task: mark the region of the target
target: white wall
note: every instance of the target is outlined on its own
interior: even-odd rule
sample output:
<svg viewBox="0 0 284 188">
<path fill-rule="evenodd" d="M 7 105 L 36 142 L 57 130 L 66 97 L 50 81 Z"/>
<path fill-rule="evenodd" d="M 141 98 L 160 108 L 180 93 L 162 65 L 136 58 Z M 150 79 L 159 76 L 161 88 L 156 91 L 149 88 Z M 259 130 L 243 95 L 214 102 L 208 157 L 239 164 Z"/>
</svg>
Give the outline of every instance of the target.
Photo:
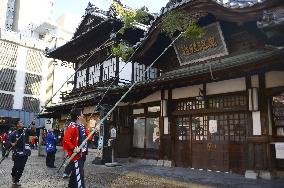
<svg viewBox="0 0 284 188">
<path fill-rule="evenodd" d="M 190 86 L 186 87 L 178 88 L 172 90 L 172 98 L 175 99 L 183 98 L 194 97 L 199 95 L 199 88 L 203 88 L 203 86 L 201 85 L 193 85 L 195 86 Z"/>
<path fill-rule="evenodd" d="M 68 91 L 68 89 L 73 89 L 66 86 L 68 86 L 67 83 L 65 83 L 70 76 L 74 74 L 75 70 L 72 68 L 67 67 L 63 66 L 61 66 L 62 61 L 57 61 L 58 63 L 59 64 L 55 66 L 54 73 L 53 88 L 53 92 L 52 94 L 53 96 L 56 92 L 58 93 L 53 97 L 52 102 L 54 103 L 58 103 L 60 100 L 60 93 L 61 92 L 65 91 Z M 71 81 L 72 81 L 72 78 L 68 80 Z M 59 92 L 57 92 L 59 89 L 61 90 Z M 63 83 L 65 85 L 62 87 Z"/>
<path fill-rule="evenodd" d="M 284 86 L 284 71 L 270 71 L 272 72 L 267 72 L 265 75 L 265 82 L 266 88 L 270 88 L 275 87 Z"/>
<path fill-rule="evenodd" d="M 26 69 L 25 69 L 27 53 L 27 48 L 21 47 L 21 45 L 18 49 L 18 53 L 16 69 L 17 71 L 15 80 L 16 80 L 15 88 L 15 92 L 14 99 L 13 109 L 22 109 L 24 92 L 25 86 L 25 75 Z"/>
<path fill-rule="evenodd" d="M 120 57 L 119 64 L 119 68 L 121 72 L 119 73 L 119 77 L 120 79 L 124 79 L 130 81 L 132 80 L 132 64 L 133 63 L 129 62 L 125 65 L 125 61 L 124 63 Z"/>
<path fill-rule="evenodd" d="M 224 93 L 233 92 L 242 91 L 246 90 L 245 78 L 236 78 L 238 79 L 234 79 L 221 81 L 209 83 L 206 86 L 207 91 L 206 92 L 207 95 L 219 94 Z"/>
<path fill-rule="evenodd" d="M 0 28 L 5 28 L 6 17 L 7 11 L 8 0 L 1 0 L 0 3 Z"/>
<path fill-rule="evenodd" d="M 47 93 L 46 92 L 47 84 L 47 80 L 48 64 L 48 60 L 45 56 L 43 59 L 42 66 L 42 78 L 40 92 L 40 109 L 41 111 L 41 106 L 45 106 L 45 101 Z"/>
<path fill-rule="evenodd" d="M 161 91 L 158 91 L 148 96 L 141 100 L 134 104 L 138 104 L 151 102 L 160 101 L 161 99 Z"/>
</svg>

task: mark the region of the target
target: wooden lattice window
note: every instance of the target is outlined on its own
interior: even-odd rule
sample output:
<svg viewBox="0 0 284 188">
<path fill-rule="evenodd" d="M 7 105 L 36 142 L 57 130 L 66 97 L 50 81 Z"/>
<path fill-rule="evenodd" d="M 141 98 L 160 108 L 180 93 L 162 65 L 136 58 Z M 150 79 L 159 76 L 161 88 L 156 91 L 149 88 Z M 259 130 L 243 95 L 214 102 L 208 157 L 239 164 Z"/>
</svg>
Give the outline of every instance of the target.
<svg viewBox="0 0 284 188">
<path fill-rule="evenodd" d="M 284 93 L 278 96 L 274 96 L 273 99 L 272 105 L 273 111 L 273 118 L 276 131 L 276 135 L 279 136 L 284 136 Z"/>
<path fill-rule="evenodd" d="M 192 119 L 192 139 L 197 141 L 206 140 L 208 139 L 208 117 L 206 116 L 193 116 Z"/>
<path fill-rule="evenodd" d="M 134 68 L 134 73 L 133 71 L 134 77 L 134 81 L 143 81 L 156 78 L 158 73 L 158 69 L 156 68 L 151 68 L 145 73 L 144 73 L 147 68 L 146 66 L 142 64 L 135 63 L 133 64 Z"/>
<path fill-rule="evenodd" d="M 108 60 L 104 62 L 103 63 L 103 75 L 102 80 L 109 80 L 115 78 L 116 74 L 116 58 L 113 58 Z"/>
<path fill-rule="evenodd" d="M 246 106 L 246 95 L 244 94 L 234 94 L 236 95 L 220 96 L 215 96 L 211 98 L 208 99 L 208 107 L 212 109 L 222 109 L 238 107 L 242 107 Z"/>
<path fill-rule="evenodd" d="M 40 51 L 29 49 L 27 54 L 27 58 L 26 69 L 29 71 L 40 74 L 42 72 L 42 68 L 43 60 L 44 56 L 42 52 Z"/>
<path fill-rule="evenodd" d="M 228 119 L 228 115 L 226 114 L 222 114 L 220 115 L 210 115 L 209 118 L 209 131 L 210 139 L 213 140 L 220 140 L 220 141 L 224 140 L 228 141 L 229 139 L 229 132 Z M 216 121 L 217 125 L 217 129 L 215 131 L 217 132 L 211 132 L 210 125 L 210 121 Z"/>
<path fill-rule="evenodd" d="M 200 109 L 204 109 L 205 107 L 205 101 L 193 99 L 187 99 L 189 100 L 178 101 L 177 103 L 176 110 L 181 111 L 193 110 Z"/>
<path fill-rule="evenodd" d="M 217 121 L 217 128 L 216 132 L 211 133 L 210 130 L 210 122 L 209 125 L 209 131 L 210 139 L 213 140 L 220 141 L 224 140 L 229 141 L 234 141 L 238 142 L 245 141 L 246 137 L 247 113 L 229 113 L 231 114 L 227 114 L 211 115 L 209 116 L 209 120 Z"/>
<path fill-rule="evenodd" d="M 2 41 L 0 41 L 0 55 L 1 53 L 0 60 L 0 65 L 3 65 L 11 67 L 16 67 L 17 62 L 18 50 L 18 46 L 14 44 Z"/>
<path fill-rule="evenodd" d="M 177 139 L 181 141 L 189 140 L 190 138 L 190 126 L 189 117 L 178 117 L 177 120 L 176 138 Z"/>
<path fill-rule="evenodd" d="M 245 141 L 246 137 L 246 132 L 247 118 L 247 114 L 243 113 L 233 113 L 228 115 L 228 120 L 230 135 L 230 141 Z"/>
<path fill-rule="evenodd" d="M 24 97 L 23 104 L 23 109 L 24 111 L 35 112 L 39 112 L 39 107 L 40 103 L 39 99 L 38 99 L 31 97 Z"/>
<path fill-rule="evenodd" d="M 145 79 L 145 77 L 144 72 L 146 68 L 145 65 L 141 65 L 137 63 L 134 63 L 134 74 L 133 72 L 134 76 L 134 81 L 144 81 Z"/>
<path fill-rule="evenodd" d="M 13 92 L 14 90 L 16 80 L 15 79 L 16 75 L 16 71 L 12 69 L 6 68 L 0 66 L 0 90 L 9 91 Z"/>
<path fill-rule="evenodd" d="M 13 105 L 13 95 L 11 94 L 0 93 L 0 108 L 7 109 L 12 109 Z"/>
<path fill-rule="evenodd" d="M 27 73 L 26 75 L 25 82 L 25 92 L 23 93 L 27 94 L 36 95 L 40 95 L 40 89 L 42 77 L 39 75 Z"/>
</svg>

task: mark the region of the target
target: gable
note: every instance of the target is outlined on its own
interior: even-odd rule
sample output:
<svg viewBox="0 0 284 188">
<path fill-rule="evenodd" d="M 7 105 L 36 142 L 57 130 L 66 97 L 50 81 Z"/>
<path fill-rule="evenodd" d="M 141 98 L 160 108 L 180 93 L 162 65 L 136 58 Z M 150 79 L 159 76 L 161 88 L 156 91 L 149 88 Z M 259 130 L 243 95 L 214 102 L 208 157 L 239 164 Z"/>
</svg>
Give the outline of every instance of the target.
<svg viewBox="0 0 284 188">
<path fill-rule="evenodd" d="M 95 27 L 99 24 L 103 22 L 105 19 L 106 18 L 100 17 L 96 15 L 95 15 L 88 14 L 84 16 L 83 20 L 82 20 L 74 34 L 73 39 L 78 37 L 86 33 L 90 30 Z"/>
</svg>

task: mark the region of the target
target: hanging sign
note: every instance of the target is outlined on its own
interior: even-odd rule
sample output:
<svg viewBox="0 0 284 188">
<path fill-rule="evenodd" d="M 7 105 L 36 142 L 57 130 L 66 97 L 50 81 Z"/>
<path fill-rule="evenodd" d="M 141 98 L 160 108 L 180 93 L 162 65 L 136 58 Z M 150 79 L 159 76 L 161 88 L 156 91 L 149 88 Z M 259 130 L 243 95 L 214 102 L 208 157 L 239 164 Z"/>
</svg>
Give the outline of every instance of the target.
<svg viewBox="0 0 284 188">
<path fill-rule="evenodd" d="M 209 131 L 211 134 L 216 133 L 217 133 L 217 120 L 209 120 Z"/>
<path fill-rule="evenodd" d="M 203 28 L 205 35 L 201 38 L 193 39 L 179 38 L 174 44 L 174 48 L 179 60 L 181 66 L 182 65 L 191 64 L 193 63 L 202 61 L 226 55 L 228 54 L 228 52 L 224 39 L 221 28 L 218 22 L 211 24 Z"/>
</svg>

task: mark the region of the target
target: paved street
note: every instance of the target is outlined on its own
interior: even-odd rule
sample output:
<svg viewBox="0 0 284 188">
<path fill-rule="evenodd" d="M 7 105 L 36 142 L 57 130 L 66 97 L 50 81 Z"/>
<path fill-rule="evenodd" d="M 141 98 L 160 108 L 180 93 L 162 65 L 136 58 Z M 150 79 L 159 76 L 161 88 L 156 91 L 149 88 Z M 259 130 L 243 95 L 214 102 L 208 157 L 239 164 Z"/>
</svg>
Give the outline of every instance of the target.
<svg viewBox="0 0 284 188">
<path fill-rule="evenodd" d="M 277 188 L 284 187 L 284 179 L 279 179 L 270 181 L 262 180 L 252 180 L 246 179 L 242 176 L 234 174 L 228 174 L 220 172 L 212 172 L 193 170 L 186 168 L 171 168 L 152 166 L 147 166 L 136 163 L 122 163 L 122 166 L 118 167 L 108 167 L 101 165 L 94 165 L 90 162 L 94 159 L 95 154 L 95 150 L 91 150 L 85 165 L 85 177 L 86 187 L 93 188 L 100 187 L 104 188 L 113 187 L 162 187 L 166 188 L 175 187 L 179 188 L 188 187 L 238 187 L 253 188 L 270 187 Z M 45 167 L 45 157 L 41 157 L 37 156 L 37 151 L 33 150 L 32 156 L 28 160 L 24 173 L 21 179 L 22 188 L 57 188 L 67 187 L 68 180 L 62 179 L 62 169 L 59 174 L 56 169 L 50 169 Z M 11 174 L 12 162 L 11 156 L 3 162 L 0 167 L 0 187 L 3 188 L 11 187 Z M 60 150 L 56 155 L 56 166 L 59 167 L 62 160 L 63 153 Z"/>
</svg>

